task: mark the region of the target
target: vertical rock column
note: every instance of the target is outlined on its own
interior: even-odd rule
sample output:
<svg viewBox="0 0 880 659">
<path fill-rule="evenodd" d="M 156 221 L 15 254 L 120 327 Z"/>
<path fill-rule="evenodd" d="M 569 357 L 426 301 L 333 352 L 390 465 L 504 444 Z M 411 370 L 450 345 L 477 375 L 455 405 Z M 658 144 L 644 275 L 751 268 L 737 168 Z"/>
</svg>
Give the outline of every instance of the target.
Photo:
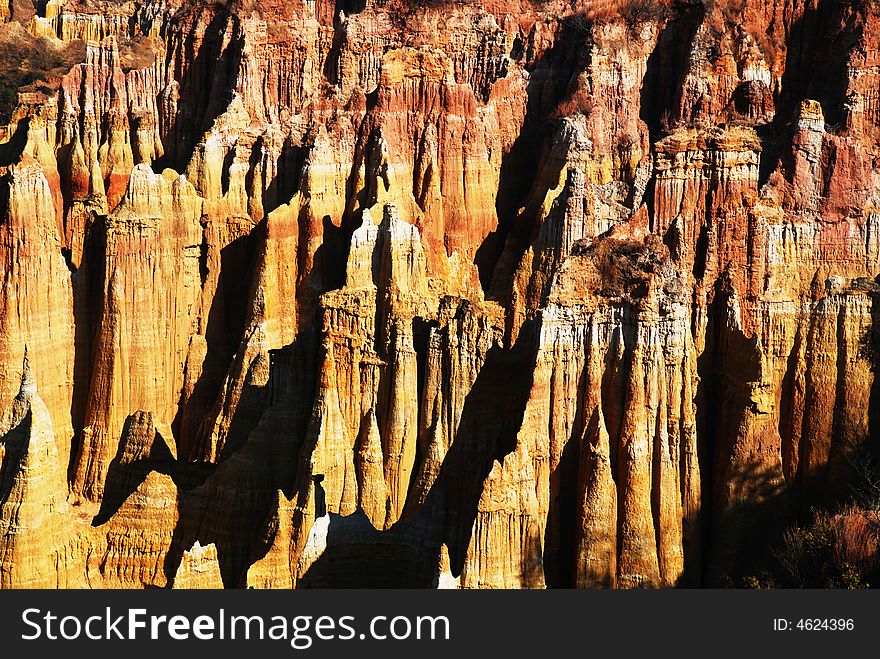
<svg viewBox="0 0 880 659">
<path fill-rule="evenodd" d="M 0 296 L 0 410 L 7 408 L 19 390 L 22 359 L 27 345 L 37 384 L 50 414 L 57 444 L 57 457 L 64 471 L 70 458 L 72 432 L 71 409 L 73 390 L 74 333 L 72 290 L 70 275 L 62 255 L 62 243 L 55 221 L 55 209 L 50 188 L 39 164 L 26 155 L 12 167 L 0 183 L 6 201 L 0 225 L 0 269 L 3 273 L 3 290 Z"/>
<path fill-rule="evenodd" d="M 198 262 L 201 239 L 201 201 L 185 178 L 169 170 L 161 175 L 153 174 L 148 166 L 140 165 L 134 169 L 125 197 L 116 211 L 106 221 L 106 259 L 103 265 L 103 297 L 97 330 L 89 397 L 84 429 L 76 462 L 74 493 L 90 501 L 100 501 L 108 464 L 115 451 L 126 416 L 138 410 L 154 412 L 158 422 L 170 425 L 175 416 L 183 382 L 183 368 L 190 337 L 194 333 L 200 284 Z"/>
</svg>

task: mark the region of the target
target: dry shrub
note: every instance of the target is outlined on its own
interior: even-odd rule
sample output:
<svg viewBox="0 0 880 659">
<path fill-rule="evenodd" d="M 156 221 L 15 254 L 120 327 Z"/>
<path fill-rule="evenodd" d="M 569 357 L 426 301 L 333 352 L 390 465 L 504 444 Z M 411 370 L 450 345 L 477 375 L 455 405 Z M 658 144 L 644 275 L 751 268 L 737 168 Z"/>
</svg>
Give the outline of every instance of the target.
<svg viewBox="0 0 880 659">
<path fill-rule="evenodd" d="M 880 537 L 871 520 L 870 512 L 853 505 L 838 513 L 815 512 L 812 523 L 805 526 L 796 526 L 785 532 L 782 543 L 773 553 L 778 562 L 779 572 L 769 581 L 772 586 L 803 588 L 866 588 L 876 581 L 880 564 Z"/>
<path fill-rule="evenodd" d="M 33 36 L 16 26 L 7 26 L 0 38 L 0 109 L 0 121 L 8 122 L 17 104 L 18 91 L 39 91 L 45 93 L 53 93 L 60 79 L 64 75 L 77 63 L 85 60 L 85 44 L 80 41 L 69 42 L 59 46 L 47 38 Z"/>
<path fill-rule="evenodd" d="M 121 65 L 124 71 L 145 69 L 153 66 L 158 51 L 158 46 L 153 38 L 145 36 L 137 36 L 133 38 L 118 37 L 117 40 L 119 47 Z"/>
<path fill-rule="evenodd" d="M 667 4 L 661 0 L 626 0 L 621 3 L 620 13 L 629 26 L 633 26 L 652 21 L 656 22 L 664 20 L 667 16 L 668 8 Z"/>
<path fill-rule="evenodd" d="M 833 558 L 838 565 L 857 566 L 861 572 L 868 573 L 874 572 L 878 568 L 880 556 L 880 538 L 873 520 L 864 511 L 853 506 L 832 518 L 833 538 Z"/>
<path fill-rule="evenodd" d="M 584 251 L 591 256 L 602 282 L 601 294 L 610 297 L 621 297 L 640 298 L 647 295 L 650 277 L 656 272 L 665 259 L 666 249 L 659 237 L 653 234 L 648 234 L 642 239 L 621 238 L 607 237 L 598 241 Z"/>
<path fill-rule="evenodd" d="M 872 324 L 860 338 L 858 353 L 860 357 L 866 360 L 871 364 L 872 370 L 875 370 L 880 362 L 880 325 Z"/>
<path fill-rule="evenodd" d="M 584 16 L 588 20 L 598 21 L 607 20 L 620 14 L 620 6 L 624 4 L 623 0 L 596 0 L 591 3 Z"/>
<path fill-rule="evenodd" d="M 620 16 L 631 26 L 650 21 L 662 20 L 667 16 L 668 6 L 666 0 L 594 0 L 588 4 L 582 16 L 584 21 L 608 21 Z"/>
<path fill-rule="evenodd" d="M 559 119 L 572 116 L 578 113 L 588 114 L 594 106 L 594 99 L 587 88 L 579 87 L 571 94 L 566 98 L 562 100 L 550 114 L 551 119 Z"/>
</svg>

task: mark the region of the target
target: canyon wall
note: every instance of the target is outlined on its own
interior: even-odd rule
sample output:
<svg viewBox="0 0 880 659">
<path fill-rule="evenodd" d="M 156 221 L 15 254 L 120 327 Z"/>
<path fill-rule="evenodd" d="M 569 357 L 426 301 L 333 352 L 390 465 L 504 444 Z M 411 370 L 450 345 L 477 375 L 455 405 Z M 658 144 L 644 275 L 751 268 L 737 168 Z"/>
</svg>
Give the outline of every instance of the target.
<svg viewBox="0 0 880 659">
<path fill-rule="evenodd" d="M 759 573 L 786 527 L 849 495 L 855 462 L 879 448 L 880 384 L 875 378 L 880 316 L 880 11 L 868 1 L 796 0 L 495 0 L 51 1 L 0 8 L 4 42 L 28 39 L 50 54 L 82 53 L 70 67 L 12 79 L 0 140 L 0 587 L 421 587 L 486 588 L 718 586 Z"/>
</svg>

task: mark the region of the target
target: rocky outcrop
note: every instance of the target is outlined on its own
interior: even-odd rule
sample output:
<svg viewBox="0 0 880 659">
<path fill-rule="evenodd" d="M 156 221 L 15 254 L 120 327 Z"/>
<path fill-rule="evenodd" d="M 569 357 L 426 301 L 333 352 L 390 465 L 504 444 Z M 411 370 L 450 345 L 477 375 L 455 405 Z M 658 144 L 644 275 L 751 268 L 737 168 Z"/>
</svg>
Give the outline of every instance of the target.
<svg viewBox="0 0 880 659">
<path fill-rule="evenodd" d="M 877 354 L 880 253 L 877 11 L 869 2 L 493 2 L 244 2 L 52 1 L 0 8 L 0 42 L 27 53 L 27 75 L 0 67 L 17 92 L 0 128 L 0 586 L 178 587 L 182 588 L 379 586 L 464 588 L 735 586 L 773 565 L 773 546 L 787 526 L 850 496 L 854 465 L 878 449 Z"/>
<path fill-rule="evenodd" d="M 77 521 L 67 504 L 65 481 L 49 411 L 39 394 L 26 350 L 21 369 L 19 392 L 0 418 L 0 537 L 4 543 L 0 567 L 0 585 L 4 588 L 51 588 L 78 585 L 67 580 L 65 564 L 74 537 Z"/>
<path fill-rule="evenodd" d="M 62 245 L 55 219 L 55 208 L 49 183 L 39 163 L 24 154 L 20 161 L 10 167 L 4 178 L 6 208 L 0 230 L 4 280 L 4 293 L 0 302 L 0 388 L 0 407 L 7 409 L 20 389 L 22 360 L 27 347 L 36 382 L 49 413 L 62 474 L 66 469 L 73 433 L 71 410 L 74 386 L 74 341 L 75 337 L 73 295 L 70 274 L 61 251 Z"/>
<path fill-rule="evenodd" d="M 177 502 L 178 490 L 171 476 L 150 470 L 146 477 L 122 503 L 109 520 L 92 530 L 92 548 L 85 557 L 89 585 L 93 587 L 128 588 L 165 587 L 169 584 L 167 565 L 171 557 L 169 553 L 179 517 Z"/>
<path fill-rule="evenodd" d="M 124 199 L 106 221 L 103 232 L 104 262 L 99 265 L 101 274 L 99 315 L 96 324 L 89 393 L 72 486 L 75 493 L 91 501 L 100 501 L 108 464 L 122 431 L 124 420 L 135 409 L 151 410 L 167 425 L 174 420 L 183 383 L 183 367 L 198 313 L 201 201 L 186 178 L 167 169 L 163 175 L 153 174 L 148 165 L 134 167 Z"/>
<path fill-rule="evenodd" d="M 217 555 L 217 549 L 213 543 L 202 547 L 197 540 L 190 551 L 185 551 L 175 575 L 173 589 L 222 589 L 223 585 Z"/>
</svg>

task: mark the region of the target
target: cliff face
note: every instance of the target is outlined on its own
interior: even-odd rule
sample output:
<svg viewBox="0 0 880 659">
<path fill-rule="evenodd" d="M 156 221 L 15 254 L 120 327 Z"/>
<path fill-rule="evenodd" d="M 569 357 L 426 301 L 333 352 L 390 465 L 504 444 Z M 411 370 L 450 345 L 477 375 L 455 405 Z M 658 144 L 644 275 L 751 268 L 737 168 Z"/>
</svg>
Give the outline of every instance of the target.
<svg viewBox="0 0 880 659">
<path fill-rule="evenodd" d="M 83 53 L 66 75 L 20 80 L 0 145 L 0 587 L 304 587 L 389 585 L 435 587 L 653 587 L 715 585 L 758 573 L 785 527 L 848 494 L 858 457 L 880 448 L 876 343 L 880 330 L 880 73 L 880 16 L 872 3 L 813 0 L 429 2 L 398 0 L 255 2 L 50 2 L 2 13 L 4 38 L 38 39 L 47 53 Z"/>
</svg>

